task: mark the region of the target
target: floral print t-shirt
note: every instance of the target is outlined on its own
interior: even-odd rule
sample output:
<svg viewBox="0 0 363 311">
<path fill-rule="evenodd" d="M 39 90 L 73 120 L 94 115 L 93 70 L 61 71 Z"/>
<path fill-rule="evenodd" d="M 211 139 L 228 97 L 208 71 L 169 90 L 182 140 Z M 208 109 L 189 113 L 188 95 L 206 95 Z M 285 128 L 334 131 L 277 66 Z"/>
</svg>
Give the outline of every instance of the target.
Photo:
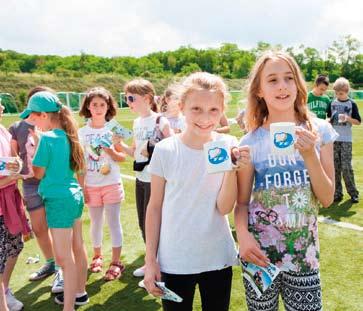
<svg viewBox="0 0 363 311">
<path fill-rule="evenodd" d="M 283 271 L 305 272 L 319 268 L 319 247 L 317 221 L 319 203 L 312 191 L 309 175 L 303 159 L 297 149 L 292 156 L 276 156 L 271 153 L 270 131 L 261 127 L 249 133 L 241 139 L 240 145 L 249 145 L 251 149 L 254 172 L 254 186 L 249 208 L 249 230 L 254 236 L 269 259 Z M 333 142 L 338 135 L 327 121 L 314 118 L 312 124 L 319 137 L 316 150 L 319 155 L 321 145 Z"/>
</svg>

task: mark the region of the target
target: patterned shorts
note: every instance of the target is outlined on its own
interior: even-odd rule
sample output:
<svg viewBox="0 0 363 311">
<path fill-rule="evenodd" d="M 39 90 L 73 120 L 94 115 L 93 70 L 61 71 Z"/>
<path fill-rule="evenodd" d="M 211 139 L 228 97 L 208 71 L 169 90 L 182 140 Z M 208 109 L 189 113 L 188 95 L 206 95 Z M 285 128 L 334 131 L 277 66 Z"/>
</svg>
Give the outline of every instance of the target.
<svg viewBox="0 0 363 311">
<path fill-rule="evenodd" d="M 269 289 L 258 299 L 254 290 L 249 283 L 249 282 L 244 279 L 244 283 L 248 308 L 249 311 L 261 310 L 270 311 L 278 311 L 279 296 L 280 292 L 284 305 L 286 311 L 318 311 L 322 310 L 321 288 L 320 281 L 320 275 L 319 270 L 302 273 L 288 272 L 281 272 L 274 281 Z"/>
<path fill-rule="evenodd" d="M 3 216 L 0 216 L 0 274 L 3 274 L 5 267 L 5 265 L 9 257 L 13 257 L 13 258 L 18 256 L 23 248 L 22 234 L 21 233 L 14 235 L 10 234 L 6 227 L 5 228 L 4 220 Z"/>
</svg>

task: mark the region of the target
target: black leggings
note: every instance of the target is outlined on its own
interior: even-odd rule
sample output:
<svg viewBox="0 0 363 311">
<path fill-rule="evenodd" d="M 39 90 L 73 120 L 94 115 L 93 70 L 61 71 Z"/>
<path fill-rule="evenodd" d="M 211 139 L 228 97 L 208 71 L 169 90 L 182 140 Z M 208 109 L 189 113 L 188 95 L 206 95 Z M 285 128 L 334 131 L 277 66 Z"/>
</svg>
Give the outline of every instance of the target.
<svg viewBox="0 0 363 311">
<path fill-rule="evenodd" d="M 188 311 L 193 309 L 193 301 L 196 285 L 198 284 L 200 293 L 203 311 L 227 311 L 229 308 L 231 289 L 232 277 L 232 268 L 229 267 L 224 269 L 194 274 L 181 275 L 162 273 L 162 281 L 165 282 L 165 286 L 170 289 L 183 298 L 183 302 L 179 303 L 166 300 L 162 300 L 163 310 L 168 311 Z"/>
<path fill-rule="evenodd" d="M 139 227 L 141 231 L 144 242 L 146 241 L 145 233 L 145 229 L 146 211 L 150 196 L 150 182 L 143 182 L 137 179 L 136 180 L 135 193 L 136 199 L 136 203 L 138 219 Z"/>
</svg>

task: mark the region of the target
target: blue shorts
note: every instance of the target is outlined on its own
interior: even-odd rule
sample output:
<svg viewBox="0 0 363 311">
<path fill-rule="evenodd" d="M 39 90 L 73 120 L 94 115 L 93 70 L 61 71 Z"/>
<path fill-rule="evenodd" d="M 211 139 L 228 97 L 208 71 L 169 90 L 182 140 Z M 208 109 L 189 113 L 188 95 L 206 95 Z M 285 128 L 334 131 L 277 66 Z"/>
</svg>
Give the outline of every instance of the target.
<svg viewBox="0 0 363 311">
<path fill-rule="evenodd" d="M 27 184 L 23 182 L 23 197 L 26 208 L 28 212 L 31 212 L 40 208 L 44 207 L 43 201 L 41 197 L 38 193 L 38 184 Z"/>
</svg>

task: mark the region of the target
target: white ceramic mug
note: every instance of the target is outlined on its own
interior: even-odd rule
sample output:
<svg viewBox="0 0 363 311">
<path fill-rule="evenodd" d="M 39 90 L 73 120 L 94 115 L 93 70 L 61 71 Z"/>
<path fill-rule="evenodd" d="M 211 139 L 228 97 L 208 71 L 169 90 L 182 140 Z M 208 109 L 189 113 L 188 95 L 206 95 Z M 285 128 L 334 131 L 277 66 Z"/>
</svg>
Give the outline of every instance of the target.
<svg viewBox="0 0 363 311">
<path fill-rule="evenodd" d="M 232 170 L 232 162 L 230 153 L 230 149 L 226 142 L 221 140 L 213 141 L 204 144 L 204 151 L 207 167 L 207 173 L 216 173 L 228 171 Z"/>
<path fill-rule="evenodd" d="M 270 136 L 271 144 L 272 148 L 271 149 L 273 154 L 280 155 L 291 155 L 295 153 L 294 145 L 296 138 L 295 131 L 295 127 L 296 129 L 295 123 L 291 122 L 279 122 L 275 123 L 270 123 Z"/>
<path fill-rule="evenodd" d="M 7 176 L 20 173 L 20 172 L 22 168 L 22 162 L 19 158 L 15 157 L 0 157 L 0 176 Z M 18 162 L 19 166 L 19 168 L 17 172 L 13 172 L 6 169 L 6 164 L 9 163 L 15 163 L 13 162 Z"/>
</svg>

